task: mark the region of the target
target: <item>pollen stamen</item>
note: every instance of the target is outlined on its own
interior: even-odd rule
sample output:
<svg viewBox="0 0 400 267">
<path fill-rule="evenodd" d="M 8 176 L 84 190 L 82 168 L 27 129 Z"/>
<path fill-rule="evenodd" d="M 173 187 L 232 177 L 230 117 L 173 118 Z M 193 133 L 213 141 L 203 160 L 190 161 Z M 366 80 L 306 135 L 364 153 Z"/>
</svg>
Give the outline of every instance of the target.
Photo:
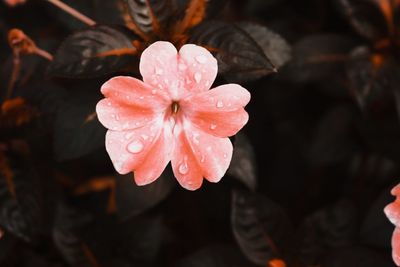
<svg viewBox="0 0 400 267">
<path fill-rule="evenodd" d="M 171 106 L 171 109 L 174 114 L 176 114 L 179 110 L 179 104 L 177 102 L 173 102 Z"/>
</svg>

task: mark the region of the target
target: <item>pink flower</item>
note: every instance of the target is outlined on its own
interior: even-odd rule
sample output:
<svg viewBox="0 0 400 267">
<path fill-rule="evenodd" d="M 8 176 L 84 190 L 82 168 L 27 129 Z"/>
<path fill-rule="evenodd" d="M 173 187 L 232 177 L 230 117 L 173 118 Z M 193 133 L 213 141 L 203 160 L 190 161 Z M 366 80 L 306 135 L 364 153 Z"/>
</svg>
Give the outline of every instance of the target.
<svg viewBox="0 0 400 267">
<path fill-rule="evenodd" d="M 196 190 L 202 185 L 203 177 L 212 182 L 218 182 L 224 175 L 231 161 L 233 147 L 228 137 L 236 134 L 248 121 L 248 115 L 244 108 L 250 100 L 250 92 L 236 84 L 227 84 L 209 90 L 216 77 L 218 68 L 216 59 L 204 48 L 192 44 L 184 45 L 178 53 L 172 43 L 159 41 L 150 46 L 141 54 L 140 71 L 143 77 L 143 82 L 135 78 L 123 76 L 115 77 L 106 82 L 101 89 L 106 98 L 99 102 L 96 109 L 100 122 L 109 130 L 106 135 L 106 147 L 115 168 L 119 173 L 124 174 L 134 171 L 134 179 L 138 185 L 146 185 L 157 179 L 171 160 L 173 173 L 182 187 L 191 190 Z"/>
<path fill-rule="evenodd" d="M 400 266 L 400 184 L 395 187 L 391 190 L 392 195 L 396 196 L 396 197 L 395 201 L 386 206 L 384 210 L 385 213 L 391 222 L 396 226 L 392 237 L 392 255 L 395 262 L 397 266 Z"/>
</svg>

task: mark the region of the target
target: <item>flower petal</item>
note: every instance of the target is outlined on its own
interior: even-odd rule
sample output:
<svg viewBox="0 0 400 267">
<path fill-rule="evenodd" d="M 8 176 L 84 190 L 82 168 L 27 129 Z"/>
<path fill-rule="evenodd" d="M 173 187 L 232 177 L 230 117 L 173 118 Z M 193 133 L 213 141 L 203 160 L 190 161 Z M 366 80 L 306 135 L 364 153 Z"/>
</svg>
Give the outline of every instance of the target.
<svg viewBox="0 0 400 267">
<path fill-rule="evenodd" d="M 143 77 L 143 81 L 148 84 L 155 88 L 159 92 L 169 92 L 171 86 L 177 87 L 177 83 L 179 79 L 177 71 L 178 67 L 178 53 L 175 47 L 171 43 L 163 41 L 159 41 L 154 43 L 144 50 L 141 56 L 140 65 L 140 72 Z"/>
<path fill-rule="evenodd" d="M 397 200 L 393 202 L 388 205 L 384 208 L 384 211 L 386 215 L 391 222 L 392 223 L 398 227 L 400 227 L 400 201 L 396 199 Z"/>
<path fill-rule="evenodd" d="M 400 184 L 398 184 L 398 185 L 394 187 L 391 191 L 391 193 L 392 195 L 400 197 Z"/>
<path fill-rule="evenodd" d="M 133 129 L 141 127 L 145 125 L 151 121 L 160 114 L 149 108 L 140 107 L 134 106 L 129 106 L 120 102 L 116 101 L 111 98 L 106 98 L 99 101 L 96 107 L 96 111 L 99 121 L 108 129 L 120 131 L 129 129 Z"/>
<path fill-rule="evenodd" d="M 201 186 L 203 178 L 204 177 L 211 182 L 218 182 L 225 174 L 229 166 L 232 156 L 232 144 L 228 138 L 221 138 L 210 135 L 193 126 L 189 121 L 185 120 L 177 123 L 174 129 L 174 134 L 176 142 L 171 161 L 174 174 L 181 186 L 189 190 L 196 190 Z"/>
<path fill-rule="evenodd" d="M 112 78 L 102 85 L 101 91 L 106 98 L 110 98 L 123 104 L 134 106 L 147 109 L 150 108 L 156 110 L 160 110 L 164 109 L 170 102 L 167 94 L 164 92 L 159 93 L 157 90 L 155 90 L 150 86 L 135 78 L 127 76 L 119 76 Z"/>
<path fill-rule="evenodd" d="M 168 92 L 170 97 L 174 100 L 179 100 L 192 92 L 200 92 L 208 90 L 214 81 L 218 71 L 217 60 L 213 57 L 211 53 L 204 48 L 196 45 L 191 44 L 185 45 L 180 49 L 179 54 L 176 49 L 170 42 L 158 41 L 149 46 L 142 54 L 140 62 L 140 71 L 143 77 L 144 82 L 158 89 L 159 91 Z"/>
<path fill-rule="evenodd" d="M 135 180 L 138 185 L 143 185 L 151 183 L 159 177 L 170 160 L 173 143 L 172 132 L 169 124 L 165 124 L 163 118 L 159 117 L 150 124 L 146 126 L 137 129 L 124 131 L 108 131 L 106 135 L 106 149 L 118 173 L 125 174 L 135 170 Z"/>
<path fill-rule="evenodd" d="M 400 228 L 398 227 L 396 227 L 393 234 L 392 239 L 392 255 L 393 259 L 397 266 L 400 266 Z"/>
<path fill-rule="evenodd" d="M 211 53 L 206 49 L 200 46 L 192 44 L 188 44 L 181 47 L 179 54 L 179 60 L 178 69 L 181 74 L 179 75 L 185 77 L 186 89 L 190 92 L 201 92 L 206 91 L 210 88 L 214 81 L 217 75 L 218 71 L 218 66 L 217 61 Z"/>
<path fill-rule="evenodd" d="M 248 122 L 248 115 L 244 108 L 250 100 L 250 93 L 242 87 L 236 84 L 227 84 L 205 92 L 190 96 L 181 101 L 181 106 L 184 113 L 194 124 L 205 132 L 220 137 L 225 137 L 234 135 Z"/>
</svg>

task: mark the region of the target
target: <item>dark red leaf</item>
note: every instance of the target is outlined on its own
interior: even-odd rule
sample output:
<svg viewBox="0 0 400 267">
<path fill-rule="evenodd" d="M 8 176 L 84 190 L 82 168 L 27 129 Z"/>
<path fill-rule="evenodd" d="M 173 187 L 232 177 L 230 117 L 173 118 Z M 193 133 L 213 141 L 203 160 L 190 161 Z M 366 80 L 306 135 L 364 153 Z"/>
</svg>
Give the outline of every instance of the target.
<svg viewBox="0 0 400 267">
<path fill-rule="evenodd" d="M 75 78 L 84 78 L 98 76 L 119 71 L 130 64 L 134 64 L 134 59 L 137 55 L 138 49 L 133 42 L 139 40 L 134 35 L 130 34 L 123 28 L 118 28 L 102 25 L 75 32 L 64 41 L 56 53 L 53 60 L 49 66 L 48 73 L 53 76 L 57 76 Z"/>
<path fill-rule="evenodd" d="M 207 48 L 214 54 L 218 61 L 219 73 L 223 75 L 231 81 L 245 81 L 257 79 L 277 71 L 263 51 L 263 50 L 249 34 L 238 26 L 217 21 L 208 21 L 202 23 L 195 27 L 189 41 Z"/>
<path fill-rule="evenodd" d="M 173 12 L 173 8 L 169 0 L 125 0 L 129 15 L 130 15 L 133 21 L 133 29 L 136 33 L 145 38 L 151 37 L 151 35 L 162 35 L 168 32 L 169 28 L 168 25 L 172 17 Z"/>
<path fill-rule="evenodd" d="M 233 177 L 245 185 L 249 189 L 255 191 L 257 186 L 257 169 L 256 162 L 255 153 L 254 149 L 246 135 L 240 133 L 235 136 L 234 147 L 233 155 L 231 163 L 227 172 L 227 174 Z"/>
<path fill-rule="evenodd" d="M 106 129 L 99 123 L 95 110 L 95 106 L 101 97 L 99 93 L 80 91 L 72 96 L 59 106 L 55 119 L 54 126 L 54 152 L 57 159 L 61 161 L 78 158 L 88 154 L 100 148 L 104 147 Z"/>
<path fill-rule="evenodd" d="M 377 40 L 389 36 L 392 25 L 388 25 L 389 16 L 388 12 L 392 12 L 392 7 L 391 0 L 381 0 L 377 1 L 373 0 L 335 0 L 335 2 L 350 24 L 357 33 L 366 38 L 372 40 Z"/>
<path fill-rule="evenodd" d="M 237 24 L 241 29 L 246 31 L 257 43 L 261 47 L 265 54 L 270 60 L 275 67 L 280 68 L 291 59 L 291 47 L 288 43 L 283 37 L 264 26 L 259 24 L 247 22 L 241 22 Z"/>
<path fill-rule="evenodd" d="M 145 186 L 137 186 L 134 181 L 133 177 L 133 173 L 126 175 L 119 175 L 116 180 L 116 196 L 117 214 L 121 220 L 125 220 L 133 216 L 135 216 L 155 206 L 166 198 L 172 191 L 176 187 L 177 183 L 170 168 L 167 168 L 159 178 L 154 182 Z"/>
<path fill-rule="evenodd" d="M 291 224 L 284 210 L 277 204 L 263 196 L 240 191 L 233 191 L 232 198 L 231 222 L 234 235 L 239 246 L 246 257 L 252 262 L 260 266 L 266 266 L 269 261 L 273 259 L 284 257 L 289 239 L 291 234 Z"/>
</svg>

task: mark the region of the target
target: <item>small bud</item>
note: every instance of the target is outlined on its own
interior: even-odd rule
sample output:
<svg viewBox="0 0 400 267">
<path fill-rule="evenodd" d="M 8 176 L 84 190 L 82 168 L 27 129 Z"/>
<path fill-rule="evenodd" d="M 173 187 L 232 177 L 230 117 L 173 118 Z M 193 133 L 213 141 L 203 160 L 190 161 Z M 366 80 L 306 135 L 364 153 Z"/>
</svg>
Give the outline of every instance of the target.
<svg viewBox="0 0 400 267">
<path fill-rule="evenodd" d="M 31 39 L 21 30 L 14 28 L 15 29 L 11 29 L 8 33 L 8 42 L 11 48 L 13 49 L 14 53 L 21 54 L 31 54 L 36 52 L 37 48 L 35 44 L 32 39 Z"/>
</svg>

